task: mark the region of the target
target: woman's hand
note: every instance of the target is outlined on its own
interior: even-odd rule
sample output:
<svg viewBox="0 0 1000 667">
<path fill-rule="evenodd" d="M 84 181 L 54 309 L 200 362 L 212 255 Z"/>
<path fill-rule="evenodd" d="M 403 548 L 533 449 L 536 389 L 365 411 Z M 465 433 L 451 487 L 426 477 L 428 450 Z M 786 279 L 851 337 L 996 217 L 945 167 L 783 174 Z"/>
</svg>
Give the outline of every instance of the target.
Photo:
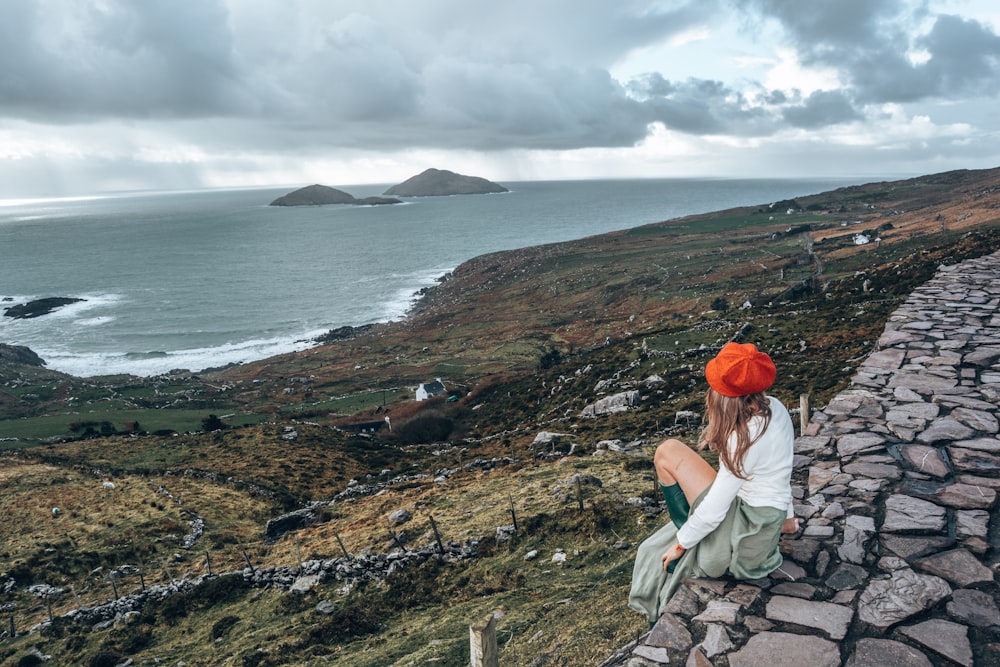
<svg viewBox="0 0 1000 667">
<path fill-rule="evenodd" d="M 671 562 L 680 558 L 686 550 L 678 543 L 676 543 L 660 558 L 665 572 Z"/>
</svg>

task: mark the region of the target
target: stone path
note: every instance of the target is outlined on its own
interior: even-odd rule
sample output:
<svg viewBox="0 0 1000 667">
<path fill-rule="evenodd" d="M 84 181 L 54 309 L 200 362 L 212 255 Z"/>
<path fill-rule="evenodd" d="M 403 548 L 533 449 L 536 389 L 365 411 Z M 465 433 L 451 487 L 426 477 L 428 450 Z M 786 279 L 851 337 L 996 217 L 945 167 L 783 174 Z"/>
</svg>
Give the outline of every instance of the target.
<svg viewBox="0 0 1000 667">
<path fill-rule="evenodd" d="M 982 667 L 1000 665 L 1000 529 L 996 499 L 1000 484 L 1000 253 L 942 268 L 893 314 L 874 351 L 859 368 L 850 386 L 814 416 L 796 443 L 795 510 L 804 525 L 799 535 L 782 543 L 785 564 L 765 580 L 749 582 L 726 580 L 687 580 L 651 632 L 628 650 L 604 663 L 637 667 L 665 664 L 742 667 L 849 667 L 955 665 Z"/>
</svg>

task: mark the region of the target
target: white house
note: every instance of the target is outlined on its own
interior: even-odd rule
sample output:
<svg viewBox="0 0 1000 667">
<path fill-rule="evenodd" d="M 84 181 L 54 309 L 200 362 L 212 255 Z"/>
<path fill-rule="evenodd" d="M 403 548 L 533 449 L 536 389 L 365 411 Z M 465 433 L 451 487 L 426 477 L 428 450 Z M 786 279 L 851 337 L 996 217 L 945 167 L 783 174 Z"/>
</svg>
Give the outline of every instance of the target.
<svg viewBox="0 0 1000 667">
<path fill-rule="evenodd" d="M 426 400 L 435 396 L 443 395 L 447 393 L 446 388 L 441 379 L 437 378 L 435 381 L 427 383 L 420 384 L 416 390 L 415 400 L 419 401 Z"/>
</svg>

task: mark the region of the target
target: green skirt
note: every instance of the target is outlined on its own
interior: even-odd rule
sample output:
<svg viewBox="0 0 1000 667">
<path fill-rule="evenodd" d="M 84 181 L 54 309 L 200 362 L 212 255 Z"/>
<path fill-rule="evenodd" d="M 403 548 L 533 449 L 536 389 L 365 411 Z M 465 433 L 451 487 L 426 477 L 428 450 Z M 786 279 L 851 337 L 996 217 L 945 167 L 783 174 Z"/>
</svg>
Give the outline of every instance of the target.
<svg viewBox="0 0 1000 667">
<path fill-rule="evenodd" d="M 756 579 L 764 577 L 781 565 L 783 560 L 778 548 L 782 528 L 787 512 L 770 507 L 753 507 L 738 497 L 732 502 L 722 523 L 680 558 L 673 573 L 663 571 L 661 557 L 676 541 L 677 529 L 671 521 L 638 545 L 628 606 L 646 615 L 650 622 L 656 621 L 684 578 L 693 577 L 720 577 L 728 573 L 738 579 Z M 708 488 L 697 498 L 691 509 L 692 514 L 707 494 Z"/>
</svg>

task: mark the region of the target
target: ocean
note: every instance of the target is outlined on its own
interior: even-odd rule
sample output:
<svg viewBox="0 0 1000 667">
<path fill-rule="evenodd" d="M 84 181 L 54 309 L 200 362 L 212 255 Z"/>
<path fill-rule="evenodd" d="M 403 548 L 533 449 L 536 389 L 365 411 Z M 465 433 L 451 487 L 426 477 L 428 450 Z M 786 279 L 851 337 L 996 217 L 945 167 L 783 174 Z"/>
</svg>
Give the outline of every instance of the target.
<svg viewBox="0 0 1000 667">
<path fill-rule="evenodd" d="M 0 201 L 0 309 L 44 297 L 72 297 L 84 300 L 35 319 L 17 319 L 0 315 L 0 342 L 29 347 L 45 360 L 48 368 L 83 377 L 124 373 L 150 377 L 183 368 L 192 371 L 255 360 L 310 347 L 314 338 L 330 329 L 404 318 L 420 290 L 471 257 L 491 252 L 585 237 L 691 214 L 812 194 L 862 182 L 843 179 L 762 180 L 702 179 L 503 182 L 510 193 L 406 199 L 403 205 L 375 206 L 269 207 L 269 202 L 295 187 L 127 193 L 63 199 Z M 336 186 L 359 198 L 379 194 L 389 185 Z"/>
</svg>

